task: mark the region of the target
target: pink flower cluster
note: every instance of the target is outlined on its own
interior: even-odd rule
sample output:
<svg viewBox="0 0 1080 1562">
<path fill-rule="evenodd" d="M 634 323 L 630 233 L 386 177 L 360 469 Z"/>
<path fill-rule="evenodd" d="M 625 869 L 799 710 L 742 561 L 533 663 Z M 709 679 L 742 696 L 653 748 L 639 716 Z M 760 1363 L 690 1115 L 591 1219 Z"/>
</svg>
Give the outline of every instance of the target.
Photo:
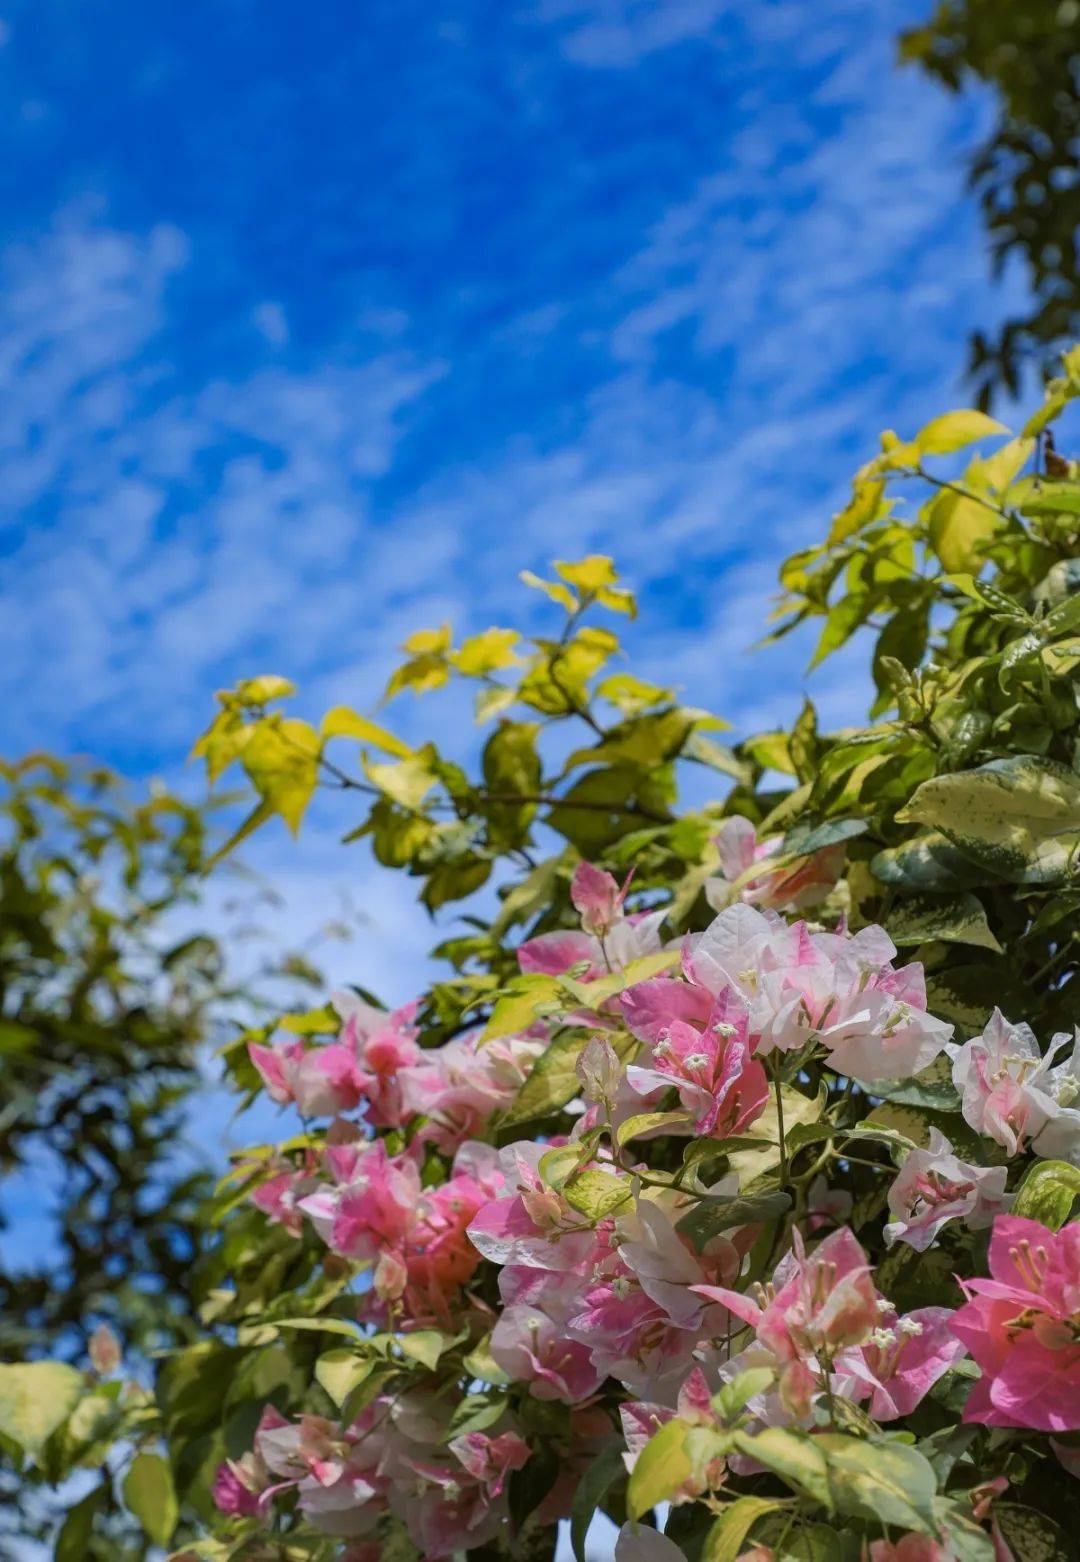
<svg viewBox="0 0 1080 1562">
<path fill-rule="evenodd" d="M 723 908 L 707 929 L 661 951 L 662 911 L 627 914 L 628 883 L 581 863 L 570 888 L 582 926 L 529 939 L 519 949 L 521 971 L 601 980 L 652 954 L 666 972 L 623 987 L 607 982 L 595 1009 L 562 1008 L 567 1026 L 593 1031 L 578 1057 L 579 1098 L 567 1103 L 570 1137 L 493 1147 L 499 1121 L 556 1033 L 548 1019 L 486 1044 L 473 1033 L 422 1049 L 414 1004 L 385 1015 L 349 994 L 336 997 L 343 1030 L 334 1042 L 250 1049 L 272 1099 L 330 1120 L 322 1149 L 275 1162 L 251 1195 L 257 1206 L 297 1237 L 307 1221 L 330 1251 L 373 1272 L 358 1315 L 397 1334 L 429 1327 L 483 1344 L 523 1418 L 559 1415 L 563 1472 L 543 1511 L 563 1515 L 578 1476 L 612 1432 L 611 1389 L 617 1390 L 630 1467 L 655 1428 L 676 1417 L 691 1427 L 718 1427 L 712 1395 L 746 1368 L 768 1367 L 770 1384 L 747 1404 L 751 1426 L 814 1428 L 839 1396 L 886 1423 L 906 1417 L 966 1351 L 982 1370 L 966 1407 L 968 1420 L 1061 1433 L 1080 1428 L 1080 1224 L 1056 1233 L 1007 1215 L 1009 1167 L 965 1161 L 937 1128 L 907 1153 L 889 1189 L 884 1241 L 926 1251 L 946 1227 L 993 1228 L 989 1279 L 968 1280 L 960 1311 L 929 1305 L 901 1315 L 878 1289 L 865 1251 L 847 1225 L 853 1198 L 818 1175 L 805 1189 L 772 1280 L 748 1294 L 744 1274 L 760 1228 L 738 1224 L 696 1248 L 678 1226 L 701 1198 L 739 1195 L 737 1173 L 704 1187 L 689 1159 L 675 1180 L 629 1147 L 655 1131 L 723 1141 L 751 1130 L 771 1102 L 770 1069 L 789 1057 L 788 1076 L 824 1065 L 871 1096 L 882 1081 L 916 1075 L 947 1050 L 967 1125 L 998 1145 L 997 1162 L 1027 1150 L 1080 1162 L 1080 1060 L 1057 1061 L 1069 1038 L 1056 1037 L 1044 1057 L 1029 1029 L 994 1016 L 980 1037 L 951 1046 L 952 1027 L 928 1014 L 922 966 L 896 964 L 897 950 L 881 928 L 831 932 L 777 915 L 775 905 L 807 905 L 829 891 L 836 854 L 818 853 L 791 872 L 769 864 L 776 843 L 758 843 L 748 823 L 728 820 L 718 842 L 724 873 Z M 267 1409 L 250 1455 L 220 1469 L 215 1496 L 224 1512 L 264 1517 L 277 1492 L 296 1490 L 301 1510 L 328 1534 L 356 1540 L 360 1560 L 380 1514 L 396 1513 L 425 1557 L 483 1545 L 505 1523 L 507 1479 L 530 1455 L 510 1407 L 492 1429 L 450 1436 L 451 1397 L 412 1390 L 376 1399 L 345 1429 L 311 1415 L 291 1424 Z M 694 1473 L 672 1500 L 689 1502 L 725 1480 L 757 1469 L 737 1452 Z M 577 1157 L 574 1177 L 605 1196 L 591 1206 L 540 1165 L 548 1150 Z M 675 1555 L 663 1536 L 628 1525 L 619 1541 L 619 1558 Z M 936 1542 L 914 1535 L 872 1543 L 873 1558 L 936 1556 Z"/>
<path fill-rule="evenodd" d="M 696 1289 L 711 1280 L 734 1279 L 755 1232 L 749 1229 L 715 1237 L 699 1255 L 675 1229 L 675 1220 L 687 1206 L 685 1197 L 660 1190 L 659 1197 L 638 1196 L 610 1217 L 592 1223 L 542 1182 L 536 1167 L 544 1147 L 524 1141 L 503 1152 L 505 1192 L 480 1211 L 469 1228 L 469 1237 L 486 1259 L 501 1266 L 499 1285 L 503 1307 L 489 1344 L 493 1358 L 508 1375 L 527 1384 L 534 1397 L 578 1404 L 596 1392 L 608 1376 L 632 1389 L 667 1384 L 674 1390 L 683 1379 L 700 1340 L 722 1330 L 725 1313 L 708 1306 Z"/>
<path fill-rule="evenodd" d="M 424 1189 L 415 1150 L 391 1157 L 381 1139 L 372 1143 L 356 1139 L 327 1146 L 324 1163 L 332 1181 L 318 1183 L 297 1205 L 332 1251 L 348 1258 L 374 1264 L 374 1294 L 378 1304 L 395 1303 L 406 1325 L 419 1328 L 433 1321 L 448 1323 L 454 1303 L 481 1260 L 466 1233 L 471 1220 L 501 1189 L 502 1177 L 494 1150 L 481 1143 L 466 1143 L 456 1153 L 446 1182 Z"/>
<path fill-rule="evenodd" d="M 876 1289 L 865 1253 L 849 1228 L 839 1228 L 808 1255 L 796 1228 L 792 1250 L 780 1262 L 769 1285 L 760 1288 L 758 1299 L 727 1288 L 703 1286 L 700 1293 L 722 1304 L 754 1331 L 755 1343 L 745 1360 L 734 1360 L 730 1366 L 769 1365 L 775 1368 L 779 1404 L 771 1409 L 762 1408 L 762 1422 L 797 1421 L 808 1423 L 815 1400 L 828 1389 L 856 1402 L 867 1401 L 870 1414 L 879 1421 L 891 1421 L 910 1413 L 965 1348 L 950 1330 L 952 1314 L 948 1308 L 924 1307 L 902 1317 Z"/>
<path fill-rule="evenodd" d="M 650 1047 L 652 1070 L 680 1076 L 692 1090 L 701 1053 L 709 1054 L 709 1078 L 725 1078 L 732 1071 L 715 1058 L 717 1042 L 704 1040 L 687 1065 L 686 1028 L 731 1044 L 744 1060 L 821 1044 L 835 1071 L 864 1083 L 913 1074 L 928 1066 L 943 1051 L 953 1027 L 927 1013 L 924 977 L 920 964 L 894 968 L 895 947 L 881 928 L 867 928 L 854 935 L 814 931 L 804 922 L 789 924 L 775 914 L 736 904 L 723 911 L 705 932 L 686 938 L 682 953 L 682 978 L 656 977 L 631 988 L 622 998 L 624 1014 L 631 1031 Z M 760 1080 L 754 1076 L 746 1091 L 749 1100 L 760 1100 Z"/>
<path fill-rule="evenodd" d="M 295 1105 L 303 1117 L 335 1116 L 364 1106 L 367 1123 L 380 1130 L 400 1128 L 419 1115 L 427 1118 L 420 1135 L 448 1153 L 485 1128 L 494 1114 L 511 1102 L 544 1044 L 542 1037 L 505 1038 L 481 1048 L 475 1035 L 453 1039 L 441 1047 L 424 1050 L 417 1045 L 413 1021 L 418 1005 L 413 1003 L 389 1014 L 376 1010 L 351 993 L 337 993 L 334 1004 L 345 1023 L 338 1041 L 311 1047 L 301 1040 L 279 1047 L 249 1043 L 249 1053 L 273 1101 Z"/>
<path fill-rule="evenodd" d="M 1059 1433 L 1080 1429 L 1080 1223 L 1073 1223 L 1054 1233 L 1033 1220 L 1001 1215 L 995 1222 L 989 1250 L 990 1278 L 961 1281 L 968 1300 L 953 1318 L 952 1327 L 982 1371 L 965 1407 L 965 1419 L 998 1427 L 1021 1427 Z"/>
<path fill-rule="evenodd" d="M 505 1488 L 509 1473 L 524 1466 L 530 1447 L 510 1424 L 499 1432 L 472 1432 L 446 1440 L 451 1406 L 435 1396 L 377 1397 L 344 1432 L 322 1417 L 307 1414 L 292 1424 L 271 1406 L 264 1409 L 251 1453 L 219 1467 L 213 1493 L 220 1511 L 239 1516 L 265 1515 L 277 1495 L 295 1489 L 300 1508 L 322 1531 L 345 1540 L 368 1534 L 387 1509 L 402 1519 L 421 1554 L 434 1559 L 490 1541 L 505 1521 Z"/>
</svg>

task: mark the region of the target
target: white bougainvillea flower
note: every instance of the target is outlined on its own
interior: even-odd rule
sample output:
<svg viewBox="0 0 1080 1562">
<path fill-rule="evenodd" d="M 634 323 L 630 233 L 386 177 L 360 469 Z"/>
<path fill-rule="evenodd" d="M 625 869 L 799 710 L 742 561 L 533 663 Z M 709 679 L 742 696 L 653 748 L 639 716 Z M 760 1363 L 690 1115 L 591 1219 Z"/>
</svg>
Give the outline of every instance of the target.
<svg viewBox="0 0 1080 1562">
<path fill-rule="evenodd" d="M 961 1219 L 971 1230 L 986 1227 L 1008 1206 L 1005 1193 L 1007 1167 L 980 1167 L 961 1160 L 954 1154 L 949 1140 L 936 1128 L 931 1128 L 929 1146 L 912 1150 L 889 1190 L 888 1203 L 894 1219 L 885 1226 L 884 1237 L 889 1246 L 900 1240 L 921 1252 L 932 1244 L 941 1228 L 950 1220 Z"/>
<path fill-rule="evenodd" d="M 1080 1153 L 1080 1112 L 1073 1105 L 1080 1090 L 1075 1053 L 1070 1063 L 1051 1068 L 1054 1059 L 1072 1039 L 1067 1032 L 1054 1035 L 1044 1056 L 1029 1025 L 1009 1023 L 997 1008 L 981 1035 L 953 1050 L 953 1082 L 960 1093 L 962 1115 L 972 1128 L 998 1142 L 1012 1157 L 1029 1147 L 1040 1155 L 1075 1160 Z"/>
</svg>

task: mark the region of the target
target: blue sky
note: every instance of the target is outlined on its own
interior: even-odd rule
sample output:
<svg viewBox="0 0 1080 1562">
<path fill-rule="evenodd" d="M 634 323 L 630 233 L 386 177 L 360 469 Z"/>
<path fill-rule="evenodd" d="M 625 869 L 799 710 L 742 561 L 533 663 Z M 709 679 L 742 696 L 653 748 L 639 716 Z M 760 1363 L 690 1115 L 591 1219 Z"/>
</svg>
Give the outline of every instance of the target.
<svg viewBox="0 0 1080 1562">
<path fill-rule="evenodd" d="M 1019 284 L 992 287 L 963 167 L 985 105 L 951 99 L 894 63 L 894 36 L 929 0 L 459 0 L 384 0 L 296 7 L 265 0 L 199 0 L 165 9 L 124 0 L 6 0 L 0 51 L 4 233 L 0 256 L 0 752 L 36 746 L 93 752 L 131 773 L 200 782 L 182 763 L 219 687 L 261 670 L 295 676 L 312 715 L 339 700 L 371 709 L 404 634 L 443 617 L 473 630 L 519 613 L 518 569 L 589 551 L 613 552 L 644 600 L 634 660 L 747 728 L 785 719 L 802 697 L 792 651 L 751 657 L 782 555 L 814 537 L 882 426 L 910 427 L 962 399 L 967 332 L 1000 318 Z M 407 997 L 431 934 L 410 893 L 335 839 L 351 820 L 322 810 L 299 850 L 272 832 L 247 854 L 282 890 L 281 937 L 302 936 L 346 894 L 368 920 L 335 969 Z M 858 711 L 863 687 L 849 660 L 816 681 L 827 717 Z M 424 707 L 402 718 L 421 731 Z"/>
</svg>

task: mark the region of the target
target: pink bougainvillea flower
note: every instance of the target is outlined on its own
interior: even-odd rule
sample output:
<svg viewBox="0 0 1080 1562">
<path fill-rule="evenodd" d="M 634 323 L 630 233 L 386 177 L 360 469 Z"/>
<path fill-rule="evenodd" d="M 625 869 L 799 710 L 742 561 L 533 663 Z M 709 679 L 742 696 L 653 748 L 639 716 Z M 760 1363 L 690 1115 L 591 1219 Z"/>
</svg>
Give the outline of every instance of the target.
<svg viewBox="0 0 1080 1562">
<path fill-rule="evenodd" d="M 506 1307 L 491 1334 L 490 1347 L 492 1358 L 512 1378 L 527 1383 L 534 1397 L 575 1403 L 593 1394 L 605 1376 L 597 1366 L 588 1346 L 568 1338 L 564 1327 L 538 1308 L 524 1305 Z"/>
<path fill-rule="evenodd" d="M 352 1161 L 350 1179 L 337 1186 L 326 1185 L 300 1201 L 299 1208 L 311 1218 L 320 1236 L 335 1252 L 354 1259 L 375 1261 L 384 1248 L 402 1249 L 416 1211 L 421 1192 L 420 1175 L 415 1161 L 407 1156 L 390 1157 L 383 1140 L 377 1140 L 357 1158 L 351 1146 L 341 1147 L 336 1158 L 340 1165 Z M 328 1160 L 334 1162 L 333 1152 L 328 1152 Z"/>
<path fill-rule="evenodd" d="M 260 1511 L 259 1495 L 246 1484 L 233 1463 L 227 1461 L 218 1466 L 211 1492 L 212 1500 L 219 1511 L 230 1516 L 256 1516 Z"/>
<path fill-rule="evenodd" d="M 929 1147 L 912 1149 L 888 1192 L 888 1206 L 895 1218 L 885 1226 L 884 1235 L 888 1246 L 900 1240 L 921 1252 L 931 1245 L 941 1228 L 950 1220 L 961 1219 L 971 1230 L 986 1227 L 1006 1208 L 1007 1167 L 981 1167 L 962 1161 L 953 1153 L 951 1143 L 935 1128 L 930 1128 Z"/>
<path fill-rule="evenodd" d="M 481 1256 L 497 1264 L 556 1271 L 580 1270 L 595 1254 L 601 1234 L 588 1220 L 566 1202 L 565 1198 L 543 1182 L 536 1167 L 548 1146 L 522 1140 L 499 1153 L 504 1185 L 501 1193 L 481 1206 L 467 1228 L 468 1237 Z"/>
<path fill-rule="evenodd" d="M 1056 1233 L 1032 1220 L 1001 1215 L 995 1221 L 989 1249 L 990 1278 L 961 1281 L 969 1301 L 952 1317 L 950 1328 L 965 1345 L 982 1372 L 967 1401 L 963 1419 L 995 1426 L 1017 1427 L 1057 1433 L 1080 1429 L 1080 1223 L 1072 1223 Z"/>
<path fill-rule="evenodd" d="M 728 988 L 717 997 L 708 1014 L 703 1030 L 678 1019 L 671 1021 L 652 1045 L 651 1067 L 629 1066 L 626 1077 L 632 1088 L 645 1096 L 664 1086 L 675 1085 L 681 1102 L 692 1115 L 695 1134 L 726 1137 L 739 1132 L 759 1117 L 768 1101 L 768 1083 L 763 1066 L 751 1057 L 748 1011 L 739 995 Z"/>
<path fill-rule="evenodd" d="M 560 975 L 576 965 L 584 965 L 583 981 L 595 980 L 613 970 L 622 970 L 635 960 L 660 949 L 659 929 L 667 914 L 667 908 L 645 913 L 623 914 L 622 901 L 630 881 L 620 890 L 611 876 L 583 863 L 578 870 L 589 869 L 580 881 L 575 873 L 576 904 L 582 912 L 583 929 L 579 931 L 558 931 L 539 935 L 522 943 L 517 950 L 521 971 Z"/>
<path fill-rule="evenodd" d="M 808 1256 L 798 1229 L 793 1230 L 793 1250 L 779 1263 L 769 1286 L 759 1288 L 760 1301 L 728 1288 L 708 1285 L 695 1288 L 699 1294 L 721 1303 L 754 1329 L 758 1343 L 771 1352 L 780 1368 L 780 1395 L 791 1411 L 803 1415 L 809 1408 L 810 1396 L 819 1386 L 813 1369 L 831 1362 L 841 1351 L 863 1344 L 870 1336 L 880 1316 L 879 1297 L 874 1287 L 865 1253 L 850 1230 L 846 1226 L 832 1233 Z"/>
<path fill-rule="evenodd" d="M 401 1126 L 407 1115 L 403 1084 L 406 1071 L 420 1064 L 424 1056 L 416 1041 L 416 1030 L 413 1022 L 418 1005 L 414 1002 L 389 1014 L 376 1009 L 350 994 L 337 993 L 333 1002 L 346 1023 L 341 1040 L 352 1050 L 356 1060 L 356 1076 L 366 1110 L 367 1119 L 375 1128 L 393 1128 Z"/>
<path fill-rule="evenodd" d="M 964 1345 L 948 1327 L 953 1316 L 951 1309 L 936 1307 L 920 1309 L 898 1318 L 893 1309 L 879 1307 L 879 1320 L 863 1346 L 843 1352 L 836 1362 L 836 1390 L 856 1402 L 869 1396 L 869 1412 L 875 1420 L 886 1422 L 910 1414 L 949 1367 L 966 1353 Z"/>
<path fill-rule="evenodd" d="M 611 874 L 583 860 L 576 868 L 571 881 L 570 893 L 572 902 L 581 916 L 582 926 L 585 932 L 601 938 L 623 917 L 622 906 L 629 888 L 632 875 L 628 877 L 621 888 Z"/>
<path fill-rule="evenodd" d="M 317 1179 L 314 1174 L 314 1156 L 312 1155 L 306 1168 L 297 1168 L 287 1162 L 279 1163 L 282 1167 L 280 1171 L 255 1187 L 250 1194 L 251 1202 L 265 1214 L 272 1223 L 281 1225 L 291 1236 L 299 1236 L 303 1228 L 303 1216 L 299 1206 L 301 1200 L 317 1187 Z"/>
<path fill-rule="evenodd" d="M 538 1037 L 503 1037 L 481 1046 L 479 1033 L 456 1038 L 439 1048 L 424 1053 L 422 1062 L 401 1075 L 404 1106 L 409 1113 L 427 1118 L 417 1137 L 420 1143 L 429 1141 L 446 1154 L 453 1154 L 465 1141 L 482 1136 L 495 1113 L 509 1105 L 525 1080 L 537 1056 L 545 1049 L 546 1041 Z"/>
<path fill-rule="evenodd" d="M 842 869 L 845 855 L 843 845 L 827 847 L 786 866 L 770 865 L 770 859 L 779 854 L 782 836 L 772 836 L 759 841 L 753 824 L 743 816 L 736 815 L 724 821 L 715 840 L 720 862 L 720 876 L 705 881 L 704 892 L 711 907 L 719 912 L 734 900 L 771 909 L 798 909 L 819 903 L 832 890 Z"/>
<path fill-rule="evenodd" d="M 683 958 L 684 983 L 657 978 L 623 995 L 622 1010 L 634 1034 L 653 1044 L 678 1020 L 703 1029 L 707 999 L 733 991 L 747 1006 L 749 1048 L 757 1058 L 776 1050 L 790 1053 L 817 1041 L 828 1051 L 830 1064 L 839 1072 L 865 1083 L 918 1072 L 939 1056 L 953 1029 L 927 1012 L 923 969 L 916 964 L 896 969 L 892 962 L 897 950 L 881 928 L 869 927 L 856 934 L 815 932 L 802 922 L 790 926 L 777 916 L 737 903 L 724 910 L 705 931 L 685 940 Z"/>
<path fill-rule="evenodd" d="M 515 1432 L 508 1431 L 493 1437 L 484 1432 L 472 1432 L 453 1439 L 448 1446 L 467 1471 L 486 1488 L 489 1498 L 496 1498 L 501 1494 L 509 1473 L 522 1468 L 529 1459 L 531 1451 L 528 1444 Z"/>
<path fill-rule="evenodd" d="M 452 1300 L 477 1269 L 481 1257 L 468 1236 L 469 1224 L 501 1189 L 503 1180 L 495 1150 L 485 1145 L 466 1145 L 458 1152 L 449 1180 L 422 1192 L 405 1235 L 402 1256 L 408 1286 L 418 1292 L 410 1311 L 429 1310 L 448 1323 Z"/>
<path fill-rule="evenodd" d="M 347 1044 L 340 1041 L 312 1048 L 299 1041 L 278 1048 L 249 1042 L 248 1052 L 266 1087 L 271 1099 L 280 1104 L 294 1103 L 303 1117 L 320 1117 L 355 1109 L 364 1097 L 355 1051 Z"/>
</svg>

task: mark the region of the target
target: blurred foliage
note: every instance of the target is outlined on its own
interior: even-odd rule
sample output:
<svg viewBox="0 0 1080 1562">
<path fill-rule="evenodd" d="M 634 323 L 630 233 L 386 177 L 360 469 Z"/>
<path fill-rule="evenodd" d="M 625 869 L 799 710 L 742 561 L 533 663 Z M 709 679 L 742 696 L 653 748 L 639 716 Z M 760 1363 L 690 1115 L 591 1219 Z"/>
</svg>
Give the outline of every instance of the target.
<svg viewBox="0 0 1080 1562">
<path fill-rule="evenodd" d="M 994 337 L 980 331 L 972 338 L 970 368 L 983 408 L 1001 391 L 1016 394 L 1025 364 L 1045 370 L 1080 328 L 1080 260 L 1077 247 L 1080 205 L 1080 8 L 1076 0 L 941 0 L 931 19 L 902 35 L 901 58 L 916 63 L 954 93 L 976 83 L 989 91 L 993 104 L 993 125 L 970 159 L 970 180 L 981 206 L 994 260 L 1000 266 L 1014 257 L 1024 261 L 1033 295 L 1030 312 L 1008 320 Z"/>
<path fill-rule="evenodd" d="M 195 920 L 207 854 L 208 813 L 159 788 L 137 802 L 109 769 L 38 754 L 0 767 L 0 1179 L 15 1175 L 22 1198 L 31 1193 L 35 1214 L 8 1227 L 0 1249 L 0 1360 L 47 1355 L 72 1362 L 84 1356 L 87 1334 L 98 1324 L 110 1325 L 131 1359 L 196 1338 L 191 1266 L 206 1238 L 198 1210 L 212 1187 L 206 1152 L 191 1137 L 192 1094 L 199 1087 L 198 1050 L 216 1034 L 228 1009 L 249 1007 L 254 997 L 231 986 L 220 943 L 205 932 L 183 932 Z M 40 1264 L 24 1256 L 26 1239 L 35 1253 L 47 1244 L 49 1258 Z"/>
</svg>

